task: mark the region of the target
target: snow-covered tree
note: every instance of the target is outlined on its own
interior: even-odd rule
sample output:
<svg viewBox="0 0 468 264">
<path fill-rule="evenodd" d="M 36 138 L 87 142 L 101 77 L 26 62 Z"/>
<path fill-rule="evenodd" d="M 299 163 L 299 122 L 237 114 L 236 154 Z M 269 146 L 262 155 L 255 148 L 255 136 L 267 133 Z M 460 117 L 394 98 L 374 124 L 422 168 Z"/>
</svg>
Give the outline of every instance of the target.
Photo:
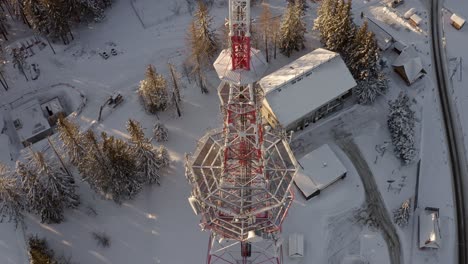
<svg viewBox="0 0 468 264">
<path fill-rule="evenodd" d="M 122 140 L 111 136 L 107 136 L 104 131 L 102 134 L 102 151 L 107 161 L 111 168 L 111 181 L 109 187 L 108 185 L 107 193 L 111 194 L 114 201 L 119 202 L 125 199 L 131 199 L 142 189 L 142 181 L 138 174 L 137 161 L 129 144 Z"/>
<path fill-rule="evenodd" d="M 388 89 L 388 80 L 384 73 L 377 71 L 372 71 L 372 75 L 363 80 L 357 80 L 357 85 L 353 92 L 356 96 L 359 103 L 362 104 L 371 104 L 375 101 L 377 97 L 386 93 Z"/>
<path fill-rule="evenodd" d="M 393 101 L 389 102 L 389 113 L 387 122 L 391 135 L 392 142 L 394 146 L 394 150 L 397 157 L 398 157 L 406 164 L 410 163 L 416 157 L 415 140 L 414 142 L 415 112 L 411 108 L 411 102 L 409 98 L 405 93 L 401 92 L 398 97 L 398 98 Z"/>
<path fill-rule="evenodd" d="M 29 207 L 30 210 L 40 215 L 42 222 L 53 223 L 60 223 L 63 219 L 63 211 L 67 208 L 76 208 L 79 204 L 79 198 L 75 191 L 76 187 L 75 182 L 72 176 L 67 174 L 61 166 L 55 161 L 51 159 L 46 159 L 42 153 L 31 151 L 27 159 L 29 165 L 18 165 L 17 171 L 23 179 L 23 190 L 27 193 L 31 193 L 31 198 L 37 201 L 30 201 L 28 196 L 28 202 L 32 202 Z M 25 179 L 35 173 L 31 179 Z"/>
<path fill-rule="evenodd" d="M 180 104 L 181 100 L 180 89 L 180 84 L 179 80 L 181 75 L 177 71 L 174 65 L 170 63 L 168 63 L 169 73 L 170 71 L 171 76 L 173 92 L 172 93 L 172 101 L 173 101 L 177 111 L 179 118 L 181 115 Z"/>
<path fill-rule="evenodd" d="M 168 107 L 168 103 L 167 84 L 165 79 L 162 75 L 157 73 L 153 65 L 148 65 L 146 72 L 146 78 L 140 82 L 140 87 L 138 91 L 147 111 L 154 114 L 160 111 L 164 111 Z"/>
<path fill-rule="evenodd" d="M 331 31 L 330 28 L 333 23 L 334 15 L 336 15 L 335 9 L 336 7 L 336 0 L 322 0 L 317 9 L 317 17 L 314 21 L 313 30 L 319 30 L 321 43 L 324 45 L 327 43 L 331 35 Z"/>
<path fill-rule="evenodd" d="M 269 44 L 271 36 L 270 31 L 271 33 L 272 15 L 271 11 L 269 7 L 266 3 L 262 3 L 262 11 L 260 15 L 259 21 L 259 25 L 263 42 L 263 44 L 265 52 L 265 57 L 267 62 L 269 62 Z"/>
<path fill-rule="evenodd" d="M 348 56 L 347 52 L 349 43 L 351 43 L 355 34 L 355 25 L 353 21 L 351 9 L 351 1 L 339 0 L 337 4 L 336 11 L 336 15 L 332 17 L 335 19 L 335 23 L 331 23 L 331 33 L 326 43 L 326 48 L 338 52 L 345 58 Z"/>
<path fill-rule="evenodd" d="M 210 59 L 214 58 L 215 55 L 218 48 L 215 36 L 215 31 L 211 28 L 212 18 L 209 14 L 209 11 L 206 4 L 199 0 L 197 11 L 195 12 L 195 16 L 194 20 L 196 27 L 196 33 L 198 41 L 198 50 L 202 56 L 206 56 Z"/>
<path fill-rule="evenodd" d="M 8 222 L 13 221 L 16 225 L 22 221 L 23 217 L 22 211 L 24 210 L 24 203 L 23 194 L 17 180 L 7 166 L 0 163 L 0 222 L 2 222 L 6 219 Z"/>
<path fill-rule="evenodd" d="M 188 33 L 188 42 L 191 53 L 189 60 L 192 66 L 192 74 L 196 76 L 202 93 L 207 93 L 208 91 L 205 84 L 203 69 L 211 64 L 211 61 L 214 57 L 218 48 L 218 44 L 216 43 L 215 32 L 211 27 L 212 20 L 207 7 L 202 1 L 198 1 L 198 7 L 193 19 L 189 26 Z"/>
<path fill-rule="evenodd" d="M 85 152 L 78 165 L 78 168 L 83 179 L 85 181 L 89 184 L 92 189 L 103 195 L 105 195 L 110 186 L 112 182 L 112 173 L 111 175 L 113 169 L 106 158 L 104 153 L 103 153 L 101 144 L 98 140 L 92 129 L 85 131 L 83 137 L 85 148 Z"/>
<path fill-rule="evenodd" d="M 292 51 L 294 50 L 298 51 L 305 48 L 305 40 L 306 26 L 304 20 L 304 16 L 305 14 L 300 1 L 296 0 L 295 5 L 289 5 L 282 21 L 280 28 L 280 36 L 279 45 L 280 51 L 284 54 L 289 57 Z"/>
<path fill-rule="evenodd" d="M 410 210 L 411 206 L 410 199 L 406 200 L 401 204 L 401 206 L 393 211 L 393 217 L 394 221 L 398 226 L 403 227 L 407 226 L 409 220 L 410 214 Z"/>
<path fill-rule="evenodd" d="M 163 168 L 169 166 L 170 162 L 170 157 L 168 152 L 166 148 L 162 145 L 160 145 L 156 152 L 157 154 L 157 163 L 159 166 L 159 168 Z"/>
<path fill-rule="evenodd" d="M 168 141 L 168 131 L 164 124 L 157 122 L 154 126 L 153 130 L 154 138 L 155 138 L 157 142 L 161 142 Z"/>
<path fill-rule="evenodd" d="M 157 160 L 158 154 L 152 145 L 149 139 L 145 137 L 143 130 L 140 124 L 136 121 L 130 119 L 127 123 L 127 130 L 130 135 L 130 142 L 132 145 L 133 156 L 134 155 L 136 159 L 136 165 L 143 181 L 150 184 L 155 183 L 160 184 L 160 179 L 158 159 Z"/>
<path fill-rule="evenodd" d="M 25 78 L 28 82 L 28 79 L 25 72 L 28 66 L 26 62 L 25 54 L 24 51 L 18 48 L 13 48 L 12 51 L 12 62 L 14 67 L 18 69 L 18 70 Z"/>
<path fill-rule="evenodd" d="M 73 165 L 78 166 L 79 163 L 85 152 L 85 149 L 83 145 L 83 137 L 79 130 L 79 126 L 73 122 L 63 117 L 59 117 L 57 124 L 57 129 L 59 133 L 59 137 L 61 140 L 70 160 Z"/>
</svg>

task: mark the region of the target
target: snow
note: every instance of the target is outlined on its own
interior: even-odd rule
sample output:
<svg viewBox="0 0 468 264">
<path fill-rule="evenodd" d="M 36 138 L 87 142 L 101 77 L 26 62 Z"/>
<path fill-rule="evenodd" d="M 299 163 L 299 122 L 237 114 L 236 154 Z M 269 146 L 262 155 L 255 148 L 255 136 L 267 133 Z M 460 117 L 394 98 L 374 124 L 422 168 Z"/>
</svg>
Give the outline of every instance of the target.
<svg viewBox="0 0 468 264">
<path fill-rule="evenodd" d="M 306 198 L 310 198 L 316 191 L 324 189 L 335 182 L 346 174 L 346 170 L 341 162 L 327 144 L 326 144 L 306 155 L 299 160 L 302 169 L 299 170 L 294 180 L 297 186 Z"/>
<path fill-rule="evenodd" d="M 8 135 L 4 134 L 0 134 L 0 144 L 1 148 L 0 155 L 0 163 L 7 165 L 10 164 L 11 160 L 10 151 L 10 141 Z"/>
<path fill-rule="evenodd" d="M 263 78 L 259 82 L 260 86 L 265 90 L 265 98 L 281 125 L 285 127 L 304 116 L 355 87 L 356 83 L 340 56 L 336 53 L 320 48 L 303 56 L 291 63 Z"/>
<path fill-rule="evenodd" d="M 28 140 L 44 131 L 49 130 L 50 126 L 46 118 L 45 118 L 38 100 L 34 99 L 16 108 L 11 111 L 11 116 L 14 122 L 19 119 L 19 125 L 17 129 L 20 139 L 23 142 Z"/>
<path fill-rule="evenodd" d="M 222 122 L 219 112 L 219 99 L 214 91 L 220 81 L 213 70 L 206 72 L 211 94 L 202 95 L 197 87 L 184 81 L 182 92 L 182 117 L 178 118 L 173 108 L 152 117 L 144 112 L 136 92 L 139 81 L 143 79 L 146 65 L 154 63 L 160 73 L 167 74 L 166 64 L 169 60 L 178 67 L 187 56 L 184 40 L 190 17 L 183 6 L 179 17 L 170 11 L 173 1 L 136 0 L 131 2 L 119 0 L 106 12 L 106 18 L 103 22 L 76 29 L 74 41 L 68 46 L 55 45 L 57 56 L 47 47 L 26 60 L 40 63 L 41 75 L 38 80 L 26 82 L 16 69 L 7 68 L 6 72 L 11 88 L 8 92 L 0 91 L 0 105 L 4 108 L 27 93 L 23 101 L 29 100 L 29 96 L 42 96 L 57 83 L 68 84 L 85 96 L 86 105 L 77 97 L 73 97 L 73 112 L 79 104 L 81 109 L 72 117 L 85 129 L 90 127 L 126 139 L 125 122 L 130 118 L 140 121 L 149 137 L 156 118 L 169 129 L 169 141 L 164 143 L 171 155 L 172 163 L 163 174 L 160 186 L 148 186 L 133 200 L 117 205 L 98 196 L 85 184 L 80 182 L 79 190 L 83 203 L 79 208 L 65 212 L 66 221 L 58 225 L 41 224 L 36 216 L 27 215 L 27 230 L 16 229 L 10 224 L 0 224 L 0 263 L 28 263 L 25 251 L 24 235 L 38 234 L 47 238 L 52 248 L 59 254 L 71 256 L 73 262 L 94 264 L 115 263 L 205 263 L 209 233 L 199 231 L 199 216 L 194 215 L 186 198 L 190 195 L 190 187 L 184 176 L 184 153 L 193 151 L 198 140 L 204 133 Z M 351 135 L 360 149 L 374 175 L 377 186 L 389 212 L 407 198 L 416 194 L 417 165 L 401 166 L 389 147 L 384 156 L 377 153 L 375 147 L 390 139 L 385 122 L 387 100 L 395 98 L 399 91 L 405 90 L 418 102 L 415 107 L 420 121 L 416 140 L 420 147 L 421 167 L 418 195 L 420 207 L 430 206 L 440 208 L 441 235 L 445 241 L 436 253 L 420 251 L 417 246 L 417 217 L 411 214 L 409 226 L 404 229 L 397 227 L 405 263 L 438 263 L 442 260 L 451 263 L 455 258 L 456 236 L 450 174 L 447 164 L 447 153 L 438 106 L 438 96 L 430 79 L 415 83 L 409 90 L 393 71 L 387 71 L 392 83 L 389 94 L 381 98 L 371 107 L 358 106 L 334 114 L 296 134 L 311 133 L 309 137 L 298 138 L 295 150 L 298 158 L 327 142 L 347 170 L 347 178 L 308 202 L 295 191 L 296 198 L 283 225 L 283 238 L 292 233 L 304 233 L 304 263 L 337 263 L 342 255 L 359 256 L 374 263 L 388 263 L 389 254 L 379 231 L 373 233 L 355 221 L 355 210 L 365 203 L 363 185 L 355 168 L 345 153 L 335 143 L 343 131 Z M 415 46 L 428 73 L 431 65 L 426 24 L 422 22 L 419 30 L 411 26 L 392 10 L 382 7 L 378 1 L 358 1 L 353 2 L 354 17 L 359 22 L 359 13 L 363 10 L 396 39 Z M 466 28 L 459 31 L 446 27 L 449 56 L 461 56 L 468 61 L 464 47 L 468 40 Z M 123 103 L 105 115 L 102 122 L 96 122 L 99 108 L 114 91 L 120 91 L 124 98 Z M 453 79 L 460 114 L 466 121 L 466 82 L 458 81 L 457 74 Z M 105 232 L 111 237 L 111 247 L 104 249 L 97 247 L 91 235 L 93 231 Z M 296 101 L 308 103 L 317 100 L 312 96 L 298 98 L 286 99 L 289 114 L 297 115 Z M 211 9 L 215 25 L 221 26 L 227 13 L 227 7 L 215 7 Z M 421 17 L 428 21 L 426 8 L 420 2 L 409 0 L 400 8 L 416 7 Z M 112 42 L 119 54 L 104 61 L 96 52 L 110 49 Z M 274 14 L 282 14 L 286 0 L 270 0 Z M 280 55 L 270 66 L 270 70 L 291 60 Z M 316 32 L 307 35 L 307 46 L 317 47 Z M 23 37 L 32 34 L 26 28 L 13 29 L 16 36 Z M 312 4 L 307 16 L 310 29 L 316 4 Z M 136 4 L 137 12 L 143 12 L 144 27 L 132 8 Z M 397 56 L 390 51 L 384 54 L 390 62 Z M 312 89 L 328 90 L 328 83 Z M 294 259 L 285 258 L 285 263 L 297 263 Z M 387 180 L 396 180 L 390 189 Z M 335 75 L 331 80 L 340 79 L 342 75 Z"/>
</svg>

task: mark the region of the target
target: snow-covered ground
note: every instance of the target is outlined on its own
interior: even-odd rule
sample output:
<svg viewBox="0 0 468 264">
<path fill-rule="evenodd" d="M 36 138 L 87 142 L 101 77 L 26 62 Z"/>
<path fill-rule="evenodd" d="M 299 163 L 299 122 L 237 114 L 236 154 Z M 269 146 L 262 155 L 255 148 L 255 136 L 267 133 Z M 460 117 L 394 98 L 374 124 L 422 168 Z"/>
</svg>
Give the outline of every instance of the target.
<svg viewBox="0 0 468 264">
<path fill-rule="evenodd" d="M 199 231 L 199 218 L 194 215 L 187 201 L 191 189 L 184 176 L 184 153 L 194 151 L 197 140 L 209 129 L 221 126 L 218 97 L 215 91 L 219 81 L 213 71 L 208 72 L 210 94 L 202 95 L 197 87 L 184 78 L 182 117 L 178 118 L 173 108 L 156 116 L 145 114 L 135 91 L 147 65 L 154 64 L 158 72 L 167 74 L 167 61 L 179 67 L 187 55 L 185 39 L 187 26 L 191 18 L 183 2 L 179 16 L 174 13 L 175 1 L 117 0 L 103 22 L 76 29 L 74 41 L 68 46 L 54 45 L 57 55 L 48 47 L 38 51 L 27 62 L 39 64 L 41 72 L 38 80 L 26 82 L 25 78 L 9 65 L 6 74 L 11 88 L 8 92 L 0 91 L 0 106 L 8 112 L 10 103 L 26 94 L 36 96 L 36 91 L 50 91 L 52 85 L 63 83 L 86 96 L 86 106 L 74 117 L 84 129 L 90 127 L 121 137 L 128 137 L 124 123 L 130 118 L 140 121 L 145 129 L 146 135 L 151 137 L 151 128 L 158 118 L 169 130 L 169 141 L 163 144 L 168 148 L 173 162 L 163 177 L 161 186 L 148 186 L 133 200 L 119 205 L 100 198 L 83 183 L 78 186 L 83 203 L 78 209 L 67 212 L 64 223 L 57 225 L 41 224 L 37 216 L 27 215 L 27 234 L 38 234 L 46 237 L 56 252 L 71 257 L 74 262 L 90 264 L 111 263 L 205 263 L 209 233 Z M 428 13 L 425 6 L 417 0 L 409 0 L 397 10 L 401 13 L 410 7 L 416 7 L 424 22 L 418 30 L 409 29 L 407 23 L 377 1 L 354 1 L 355 20 L 360 23 L 360 12 L 373 17 L 398 39 L 415 46 L 428 70 L 429 75 L 409 88 L 391 69 L 387 69 L 392 89 L 372 106 L 356 106 L 348 108 L 294 136 L 293 147 L 299 157 L 328 142 L 348 171 L 348 176 L 309 201 L 305 201 L 298 192 L 283 227 L 284 238 L 293 232 L 305 233 L 305 258 L 300 262 L 285 257 L 285 263 L 341 263 L 343 259 L 363 258 L 373 263 L 389 263 L 390 253 L 380 228 L 369 222 L 365 212 L 366 198 L 362 180 L 350 158 L 337 141 L 344 138 L 352 139 L 358 147 L 371 171 L 378 189 L 373 195 L 381 195 L 383 203 L 381 208 L 389 214 L 404 200 L 415 196 L 417 164 L 402 166 L 394 156 L 391 143 L 383 155 L 378 154 L 375 147 L 391 140 L 386 125 L 387 101 L 394 98 L 402 90 L 406 90 L 415 101 L 414 109 L 419 120 L 416 131 L 422 171 L 419 182 L 421 206 L 441 207 L 443 245 L 439 252 L 421 252 L 417 247 L 417 218 L 413 215 L 409 226 L 404 229 L 397 228 L 404 263 L 435 263 L 439 260 L 452 260 L 454 244 L 453 205 L 448 169 L 443 161 L 446 157 L 445 145 L 437 102 L 437 94 L 433 88 L 428 28 Z M 8 224 L 0 224 L 0 263 L 26 263 L 23 231 Z M 281 56 L 269 66 L 267 74 L 320 45 L 315 31 L 307 35 L 307 49 L 288 58 Z M 123 103 L 113 110 L 105 113 L 102 122 L 97 122 L 99 108 L 114 91 L 119 91 L 124 97 Z M 215 27 L 220 28 L 227 13 L 227 7 L 217 4 L 211 10 Z M 95 231 L 104 232 L 110 236 L 111 247 L 103 249 L 98 247 L 90 234 Z M 16 36 L 10 46 L 30 37 L 30 31 L 19 25 L 14 31 Z M 273 14 L 282 14 L 285 4 L 284 0 L 270 0 Z M 97 53 L 115 48 L 119 54 L 105 60 Z M 315 14 L 316 4 L 312 4 L 306 20 L 310 30 Z M 390 64 L 397 57 L 391 50 L 384 53 Z M 253 18 L 258 15 L 260 8 L 254 7 Z M 72 104 L 73 111 L 79 107 L 79 100 Z M 437 197 L 430 197 L 436 187 L 439 192 Z M 390 189 L 387 180 L 394 180 Z M 39 143 L 35 148 L 42 149 Z M 13 146 L 12 153 L 17 153 Z"/>
</svg>

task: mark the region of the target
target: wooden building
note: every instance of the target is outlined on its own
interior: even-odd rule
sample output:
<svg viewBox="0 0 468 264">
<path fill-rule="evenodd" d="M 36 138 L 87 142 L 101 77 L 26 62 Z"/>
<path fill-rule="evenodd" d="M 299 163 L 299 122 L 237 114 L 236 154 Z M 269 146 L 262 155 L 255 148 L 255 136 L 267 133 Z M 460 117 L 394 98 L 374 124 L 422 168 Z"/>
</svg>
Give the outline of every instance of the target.
<svg viewBox="0 0 468 264">
<path fill-rule="evenodd" d="M 319 48 L 303 56 L 265 77 L 261 79 L 258 83 L 265 93 L 262 110 L 262 114 L 272 127 L 279 125 L 288 131 L 293 130 L 301 129 L 311 123 L 315 122 L 328 114 L 340 108 L 345 99 L 351 95 L 356 83 L 344 62 L 338 53 Z"/>
</svg>

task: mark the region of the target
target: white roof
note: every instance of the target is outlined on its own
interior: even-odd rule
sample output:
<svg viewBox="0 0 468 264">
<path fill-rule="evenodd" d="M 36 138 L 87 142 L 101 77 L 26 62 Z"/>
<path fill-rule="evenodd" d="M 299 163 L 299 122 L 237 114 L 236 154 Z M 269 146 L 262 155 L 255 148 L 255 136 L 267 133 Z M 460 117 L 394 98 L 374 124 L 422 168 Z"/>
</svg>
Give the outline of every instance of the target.
<svg viewBox="0 0 468 264">
<path fill-rule="evenodd" d="M 299 160 L 300 165 L 303 166 L 299 170 L 294 180 L 296 184 L 306 197 L 307 197 L 319 189 L 325 188 L 339 178 L 345 173 L 347 172 L 344 166 L 335 154 L 327 144 L 324 145 L 309 153 Z"/>
<path fill-rule="evenodd" d="M 414 14 L 409 18 L 416 23 L 418 26 L 421 22 L 422 20 L 423 19 L 416 14 Z"/>
<path fill-rule="evenodd" d="M 368 23 L 368 25 L 369 29 L 373 32 L 377 41 L 378 47 L 382 50 L 386 50 L 391 46 L 393 39 L 393 38 L 390 34 L 377 24 L 370 18 L 367 18 L 367 20 L 372 23 Z"/>
<path fill-rule="evenodd" d="M 425 74 L 421 59 L 413 47 L 408 47 L 404 49 L 391 66 L 398 67 L 403 67 L 405 74 L 411 84 L 421 76 Z"/>
<path fill-rule="evenodd" d="M 454 13 L 453 13 L 451 17 L 450 18 L 452 21 L 461 26 L 463 26 L 464 22 L 465 24 L 465 19 L 461 17 Z"/>
<path fill-rule="evenodd" d="M 299 257 L 303 257 L 304 255 L 304 235 L 302 234 L 294 233 L 289 235 L 288 252 L 289 257 L 297 258 Z"/>
<path fill-rule="evenodd" d="M 438 216 L 438 212 L 427 210 L 423 210 L 419 216 L 419 248 L 439 248 L 441 240 L 439 227 Z"/>
<path fill-rule="evenodd" d="M 22 127 L 16 130 L 22 142 L 50 128 L 48 121 L 44 116 L 40 105 L 37 99 L 35 99 L 25 103 L 17 108 L 16 108 L 11 111 L 11 116 L 13 121 L 19 119 L 21 123 Z"/>
<path fill-rule="evenodd" d="M 213 65 L 220 79 L 225 80 L 223 81 L 233 82 L 239 85 L 242 85 L 256 82 L 262 77 L 268 66 L 263 56 L 260 51 L 255 49 L 251 49 L 250 71 L 242 70 L 232 70 L 231 49 L 224 49 L 220 54 L 216 60 Z"/>
<path fill-rule="evenodd" d="M 265 98 L 281 125 L 285 127 L 312 111 L 317 109 L 323 105 L 355 87 L 356 83 L 348 69 L 338 53 L 336 53 L 320 48 L 299 58 L 293 62 L 266 76 L 259 81 L 260 86 L 265 90 Z M 297 78 L 294 84 L 288 81 L 292 81 Z"/>
</svg>

